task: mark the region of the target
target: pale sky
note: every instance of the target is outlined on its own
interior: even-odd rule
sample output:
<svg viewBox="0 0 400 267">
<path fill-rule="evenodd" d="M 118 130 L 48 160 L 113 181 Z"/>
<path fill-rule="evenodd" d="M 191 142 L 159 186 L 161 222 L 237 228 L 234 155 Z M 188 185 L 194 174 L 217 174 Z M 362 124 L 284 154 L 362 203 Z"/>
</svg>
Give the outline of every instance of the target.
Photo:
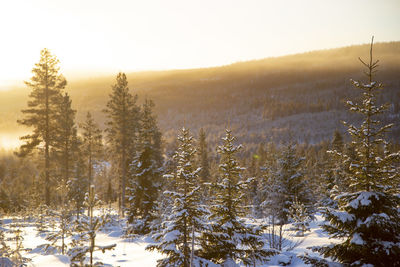
<svg viewBox="0 0 400 267">
<path fill-rule="evenodd" d="M 334 0 L 280 0 L 204 0 L 200 1 L 180 0 L 106 0 L 0 0 L 0 88 L 4 88 L 14 79 L 20 83 L 30 78 L 33 65 L 39 60 L 39 53 L 42 48 L 48 48 L 60 59 L 62 71 L 67 79 L 76 76 L 86 76 L 123 71 L 174 69 L 214 66 L 229 64 L 234 62 L 343 46 L 355 44 L 368 43 L 374 34 L 376 42 L 393 41 L 400 41 L 400 0 L 355 0 L 351 1 Z"/>
</svg>

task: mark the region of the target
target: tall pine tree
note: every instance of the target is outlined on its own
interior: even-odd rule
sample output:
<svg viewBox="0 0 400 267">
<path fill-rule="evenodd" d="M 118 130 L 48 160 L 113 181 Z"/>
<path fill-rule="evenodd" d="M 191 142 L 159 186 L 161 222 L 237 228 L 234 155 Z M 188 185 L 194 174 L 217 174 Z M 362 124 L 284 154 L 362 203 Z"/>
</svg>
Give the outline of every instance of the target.
<svg viewBox="0 0 400 267">
<path fill-rule="evenodd" d="M 135 152 L 134 160 L 131 166 L 133 175 L 129 180 L 129 185 L 127 194 L 130 205 L 128 212 L 128 219 L 132 226 L 129 232 L 143 234 L 148 233 L 150 229 L 150 223 L 154 218 L 154 214 L 157 204 L 157 200 L 161 184 L 161 169 L 162 165 L 161 144 L 161 134 L 158 128 L 156 117 L 153 112 L 154 104 L 152 100 L 146 99 L 141 110 L 141 114 L 139 134 L 137 148 Z"/>
<path fill-rule="evenodd" d="M 133 155 L 134 146 L 137 138 L 139 114 L 139 108 L 136 103 L 137 101 L 137 95 L 133 96 L 129 91 L 128 83 L 126 75 L 123 73 L 119 73 L 116 78 L 116 82 L 112 87 L 112 92 L 106 108 L 104 111 L 108 119 L 106 124 L 107 140 L 110 146 L 111 152 L 114 157 L 119 173 L 120 189 L 120 212 L 124 217 L 125 207 L 126 189 L 129 172 L 129 165 L 132 160 L 130 155 Z"/>
<path fill-rule="evenodd" d="M 98 125 L 94 120 L 90 112 L 88 112 L 86 116 L 86 121 L 79 126 L 82 130 L 82 146 L 81 150 L 84 157 L 86 158 L 87 168 L 88 185 L 89 185 L 87 192 L 89 192 L 90 187 L 93 183 L 93 167 L 97 160 L 101 159 L 103 148 L 102 137 L 102 133 Z"/>
<path fill-rule="evenodd" d="M 351 111 L 362 115 L 364 119 L 359 127 L 347 123 L 348 131 L 351 135 L 356 157 L 346 154 L 342 156 L 351 160 L 349 171 L 346 178 L 350 181 L 349 189 L 336 195 L 335 199 L 338 203 L 338 209 L 328 208 L 325 213 L 327 222 L 323 227 L 332 237 L 341 239 L 342 242 L 323 247 L 313 248 L 325 256 L 329 257 L 351 266 L 400 266 L 400 214 L 399 178 L 393 163 L 399 159 L 400 153 L 388 153 L 388 144 L 384 139 L 384 134 L 392 125 L 381 126 L 378 117 L 387 109 L 387 105 L 376 106 L 376 95 L 383 87 L 382 83 L 378 83 L 373 80 L 379 61 L 373 61 L 372 53 L 373 43 L 372 38 L 369 63 L 360 60 L 367 69 L 366 74 L 368 79 L 365 83 L 358 81 L 352 81 L 354 87 L 362 91 L 362 98 L 359 103 L 347 102 Z"/>
<path fill-rule="evenodd" d="M 59 105 L 57 125 L 57 128 L 54 133 L 55 137 L 54 147 L 55 158 L 59 169 L 60 177 L 59 184 L 62 184 L 62 186 L 66 186 L 73 175 L 73 171 L 75 167 L 75 163 L 76 156 L 78 149 L 77 130 L 75 122 L 75 115 L 76 111 L 72 109 L 72 102 L 68 94 L 66 92 L 62 97 Z"/>
<path fill-rule="evenodd" d="M 58 113 L 57 128 L 54 133 L 55 135 L 55 140 L 52 151 L 55 155 L 55 161 L 59 175 L 57 192 L 61 200 L 59 204 L 59 210 L 54 212 L 53 216 L 57 219 L 58 225 L 58 229 L 48 236 L 47 238 L 54 245 L 60 240 L 62 245 L 60 246 L 62 254 L 65 254 L 66 244 L 65 240 L 70 233 L 70 228 L 69 230 L 71 213 L 70 210 L 70 203 L 68 198 L 69 194 L 69 187 L 75 167 L 76 157 L 78 150 L 77 130 L 75 122 L 75 115 L 76 111 L 72 109 L 72 102 L 68 94 L 66 92 L 61 98 L 59 104 Z"/>
<path fill-rule="evenodd" d="M 55 132 L 57 125 L 57 113 L 58 105 L 60 100 L 61 92 L 66 87 L 66 80 L 59 72 L 59 60 L 46 49 L 42 49 L 40 60 L 32 70 L 33 74 L 31 80 L 24 83 L 32 90 L 29 96 L 28 108 L 21 111 L 26 117 L 18 121 L 21 125 L 33 127 L 33 133 L 20 138 L 26 142 L 20 148 L 19 156 L 24 156 L 30 153 L 35 148 L 42 144 L 41 149 L 43 152 L 43 159 L 45 183 L 44 189 L 45 201 L 46 205 L 50 205 L 51 199 L 51 167 L 50 150 L 54 144 Z"/>
</svg>

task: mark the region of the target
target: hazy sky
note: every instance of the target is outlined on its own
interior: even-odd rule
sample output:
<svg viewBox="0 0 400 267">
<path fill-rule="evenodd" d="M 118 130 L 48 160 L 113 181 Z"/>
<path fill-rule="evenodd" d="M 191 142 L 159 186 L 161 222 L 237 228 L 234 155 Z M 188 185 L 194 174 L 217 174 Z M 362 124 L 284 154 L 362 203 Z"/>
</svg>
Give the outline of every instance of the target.
<svg viewBox="0 0 400 267">
<path fill-rule="evenodd" d="M 108 1 L 94 0 L 44 0 L 38 1 L 0 0 L 0 89 L 12 80 L 27 80 L 31 75 L 30 71 L 39 58 L 39 51 L 46 46 L 60 59 L 62 71 L 67 78 L 77 75 L 97 74 L 121 71 L 186 68 L 222 65 L 239 61 L 349 45 L 369 42 L 373 34 L 377 42 L 400 40 L 400 0 L 373 1 L 369 0 L 342 1 L 304 0 L 283 1 L 255 0 L 203 0 L 199 1 L 179 0 L 112 0 Z"/>
</svg>

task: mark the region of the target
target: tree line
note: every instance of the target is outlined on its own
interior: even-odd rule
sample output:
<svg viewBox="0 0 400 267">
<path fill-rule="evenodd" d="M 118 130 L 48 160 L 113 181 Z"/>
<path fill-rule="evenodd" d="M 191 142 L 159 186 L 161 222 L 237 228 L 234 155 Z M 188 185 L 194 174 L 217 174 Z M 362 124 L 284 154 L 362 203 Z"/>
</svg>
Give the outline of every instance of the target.
<svg viewBox="0 0 400 267">
<path fill-rule="evenodd" d="M 33 77 L 25 84 L 32 89 L 27 109 L 22 110 L 24 117 L 19 123 L 33 128 L 33 133 L 23 137 L 26 142 L 17 153 L 30 169 L 37 170 L 30 184 L 38 205 L 56 206 L 75 205 L 77 217 L 87 207 L 88 195 L 93 198 L 94 176 L 99 177 L 103 166 L 118 182 L 117 194 L 113 194 L 114 185 L 110 179 L 105 188 L 107 202 L 117 201 L 120 215 L 127 218 L 126 236 L 151 234 L 156 242 L 147 249 L 162 252 L 166 257 L 158 262 L 158 266 L 201 266 L 241 261 L 245 264 L 255 266 L 285 248 L 285 226 L 291 223 L 298 235 L 303 236 L 317 209 L 323 213 L 327 221 L 323 228 L 333 237 L 342 238 L 343 242 L 330 246 L 312 248 L 323 255 L 348 265 L 372 264 L 379 266 L 400 262 L 400 241 L 399 154 L 396 147 L 385 141 L 385 134 L 392 125 L 381 125 L 378 119 L 389 106 L 376 104 L 377 96 L 383 85 L 373 80 L 378 63 L 372 60 L 372 43 L 370 62 L 361 61 L 367 68 L 368 82 L 352 81 L 353 86 L 363 91 L 358 102 L 347 101 L 350 111 L 359 114 L 363 120 L 359 126 L 346 124 L 352 141 L 347 143 L 341 132 L 336 131 L 331 142 L 323 142 L 317 145 L 303 145 L 290 142 L 278 145 L 273 143 L 262 145 L 248 157 L 244 157 L 232 131 L 228 128 L 214 152 L 208 147 L 206 131 L 200 130 L 197 143 L 187 127 L 182 128 L 175 142 L 166 148 L 154 112 L 154 102 L 148 98 L 139 106 L 138 95 L 131 94 L 125 73 L 118 74 L 104 111 L 107 119 L 104 140 L 102 132 L 89 112 L 84 123 L 77 125 L 71 99 L 65 91 L 67 80 L 59 73 L 58 60 L 45 49 L 41 52 L 41 59 L 33 70 Z M 267 225 L 255 225 L 245 221 L 244 217 L 265 218 Z M 304 261 L 313 264 L 329 264 L 326 260 L 304 256 Z M 1 202 L 10 201 L 2 190 Z M 87 208 L 89 215 L 94 209 Z"/>
</svg>

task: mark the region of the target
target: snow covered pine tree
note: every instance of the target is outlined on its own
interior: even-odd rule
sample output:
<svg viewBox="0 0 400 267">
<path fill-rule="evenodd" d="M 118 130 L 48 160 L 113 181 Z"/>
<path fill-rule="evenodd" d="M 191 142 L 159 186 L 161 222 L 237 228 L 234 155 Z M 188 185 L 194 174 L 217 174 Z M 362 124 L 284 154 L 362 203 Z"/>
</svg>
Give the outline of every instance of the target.
<svg viewBox="0 0 400 267">
<path fill-rule="evenodd" d="M 161 232 L 155 235 L 155 240 L 160 243 L 148 246 L 146 250 L 156 250 L 168 256 L 158 261 L 157 266 L 180 266 L 184 267 L 195 266 L 200 266 L 208 261 L 200 258 L 195 254 L 194 247 L 195 239 L 201 231 L 205 230 L 206 223 L 203 221 L 207 214 L 207 210 L 200 205 L 200 187 L 196 185 L 199 179 L 200 168 L 196 168 L 195 163 L 195 156 L 196 150 L 193 145 L 193 138 L 187 129 L 183 128 L 178 138 L 179 144 L 178 150 L 174 156 L 177 166 L 175 174 L 166 176 L 175 180 L 176 191 L 166 191 L 163 193 L 173 199 L 173 203 L 172 212 L 168 219 L 162 223 L 162 228 Z"/>
<path fill-rule="evenodd" d="M 266 250 L 263 248 L 265 244 L 261 237 L 261 229 L 247 225 L 241 217 L 245 215 L 245 211 L 241 203 L 243 203 L 245 190 L 251 181 L 241 181 L 241 174 L 243 169 L 239 164 L 236 158 L 236 153 L 243 147 L 234 145 L 235 137 L 233 137 L 230 130 L 226 130 L 226 136 L 222 139 L 224 143 L 218 147 L 218 152 L 221 157 L 221 162 L 219 166 L 220 177 L 217 183 L 212 185 L 216 195 L 212 205 L 211 226 L 211 231 L 204 232 L 202 240 L 202 253 L 203 257 L 223 266 L 235 264 L 236 260 L 241 260 L 244 264 L 256 266 L 267 259 L 267 257 L 275 253 L 271 250 Z"/>
<path fill-rule="evenodd" d="M 327 208 L 326 213 L 327 223 L 323 227 L 333 238 L 341 238 L 343 242 L 322 247 L 314 247 L 315 250 L 328 257 L 350 266 L 400 266 L 400 213 L 399 176 L 394 167 L 394 162 L 400 158 L 400 153 L 389 153 L 388 144 L 383 138 L 384 133 L 393 125 L 379 126 L 380 122 L 376 119 L 377 115 L 382 114 L 387 107 L 386 105 L 376 106 L 376 92 L 384 87 L 372 79 L 378 65 L 378 61 L 373 62 L 372 55 L 373 40 L 372 38 L 369 64 L 359 59 L 367 68 L 368 83 L 364 83 L 357 81 L 352 81 L 355 87 L 363 91 L 362 103 L 347 102 L 351 111 L 355 112 L 364 116 L 364 120 L 359 128 L 348 124 L 348 131 L 351 135 L 358 158 L 352 160 L 349 173 L 347 178 L 351 183 L 349 189 L 335 196 L 335 199 L 338 203 L 338 209 Z M 383 148 L 383 152 L 379 151 Z"/>
<path fill-rule="evenodd" d="M 308 183 L 304 178 L 302 167 L 303 158 L 296 157 L 295 146 L 290 142 L 283 150 L 276 161 L 268 172 L 264 190 L 265 192 L 266 198 L 262 205 L 265 209 L 269 218 L 270 228 L 270 246 L 280 251 L 284 248 L 284 225 L 290 222 L 294 218 L 291 218 L 290 207 L 294 206 L 294 201 L 298 201 L 300 204 L 304 204 L 305 212 L 310 215 L 312 208 L 310 204 L 311 195 Z"/>
</svg>

